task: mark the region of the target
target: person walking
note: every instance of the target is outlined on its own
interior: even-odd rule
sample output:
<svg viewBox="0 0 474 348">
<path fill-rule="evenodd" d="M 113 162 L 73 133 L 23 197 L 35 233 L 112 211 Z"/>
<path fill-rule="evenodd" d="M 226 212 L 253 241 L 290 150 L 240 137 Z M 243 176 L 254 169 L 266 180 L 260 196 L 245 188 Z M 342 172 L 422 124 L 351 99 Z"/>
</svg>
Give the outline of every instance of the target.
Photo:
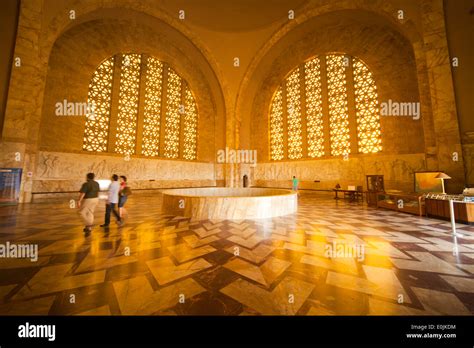
<svg viewBox="0 0 474 348">
<path fill-rule="evenodd" d="M 294 188 L 291 188 L 295 191 L 298 191 L 298 186 L 299 180 L 295 177 L 297 176 L 293 176 L 292 183 L 292 187 Z"/>
<path fill-rule="evenodd" d="M 86 182 L 81 186 L 79 198 L 77 205 L 81 217 L 83 221 L 85 226 L 83 230 L 86 234 L 90 233 L 92 229 L 94 221 L 94 212 L 99 202 L 98 196 L 100 189 L 98 182 L 94 181 L 95 175 L 94 173 L 88 173 L 86 176 Z"/>
<path fill-rule="evenodd" d="M 108 198 L 106 204 L 105 220 L 104 224 L 100 225 L 102 227 L 107 227 L 110 225 L 110 221 L 111 213 L 113 213 L 117 220 L 118 225 L 121 226 L 124 224 L 119 214 L 115 208 L 118 204 L 119 200 L 120 185 L 118 181 L 119 177 L 114 173 L 112 176 L 112 181 L 108 189 Z"/>
<path fill-rule="evenodd" d="M 131 191 L 127 184 L 127 180 L 126 176 L 121 175 L 123 176 L 120 176 L 120 182 L 119 201 L 118 205 L 119 209 L 119 214 L 122 220 L 124 219 L 124 215 L 128 213 L 127 212 L 124 206 L 128 198 L 128 197 L 131 193 Z"/>
</svg>

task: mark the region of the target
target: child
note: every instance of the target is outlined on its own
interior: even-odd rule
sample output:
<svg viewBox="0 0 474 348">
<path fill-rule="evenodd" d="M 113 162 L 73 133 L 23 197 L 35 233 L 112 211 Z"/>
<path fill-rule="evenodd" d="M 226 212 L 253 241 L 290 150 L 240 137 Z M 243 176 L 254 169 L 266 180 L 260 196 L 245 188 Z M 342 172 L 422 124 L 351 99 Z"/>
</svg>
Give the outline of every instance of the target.
<svg viewBox="0 0 474 348">
<path fill-rule="evenodd" d="M 296 191 L 298 190 L 298 185 L 299 181 L 294 175 L 292 181 L 293 190 Z"/>
<path fill-rule="evenodd" d="M 130 189 L 127 185 L 127 180 L 126 176 L 121 175 L 123 176 L 120 176 L 120 182 L 119 201 L 118 205 L 119 209 L 119 214 L 122 219 L 125 214 L 126 214 L 126 210 L 125 210 L 124 206 L 130 193 Z"/>
</svg>

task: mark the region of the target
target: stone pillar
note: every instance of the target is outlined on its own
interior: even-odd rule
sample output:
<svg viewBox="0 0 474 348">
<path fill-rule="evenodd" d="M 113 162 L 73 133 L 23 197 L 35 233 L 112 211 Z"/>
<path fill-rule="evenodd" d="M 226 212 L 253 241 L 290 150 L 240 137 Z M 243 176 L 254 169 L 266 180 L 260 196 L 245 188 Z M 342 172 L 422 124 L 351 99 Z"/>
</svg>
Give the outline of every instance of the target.
<svg viewBox="0 0 474 348">
<path fill-rule="evenodd" d="M 443 5 L 443 0 L 425 0 L 421 3 L 422 15 L 424 50 L 426 57 L 426 65 L 430 88 L 430 93 L 438 166 L 438 170 L 443 171 L 453 179 L 446 181 L 446 192 L 451 193 L 461 192 L 465 184 L 465 177 L 460 134 L 455 101 L 450 59 L 447 42 Z M 457 154 L 457 160 L 453 157 Z"/>
<path fill-rule="evenodd" d="M 238 142 L 236 134 L 238 134 L 237 127 L 238 127 L 236 117 L 235 108 L 231 102 L 229 101 L 228 105 L 230 105 L 226 111 L 226 147 L 227 151 L 236 150 L 238 146 Z M 235 187 L 235 171 L 236 171 L 234 163 L 225 163 L 225 187 Z"/>
<path fill-rule="evenodd" d="M 426 56 L 424 50 L 424 46 L 422 42 L 416 42 L 413 46 L 417 70 L 418 81 L 418 86 L 420 101 L 421 121 L 423 125 L 424 142 L 426 158 L 426 170 L 434 171 L 438 170 L 438 164 L 436 140 L 433 122 L 433 118 L 430 93 L 430 89 L 427 66 L 426 65 Z"/>
<path fill-rule="evenodd" d="M 465 163 L 465 167 L 466 181 L 468 187 L 474 187 L 474 132 L 465 132 L 463 136 L 463 158 Z"/>
<path fill-rule="evenodd" d="M 21 159 L 15 167 L 21 167 L 23 171 L 22 176 L 20 202 L 31 202 L 33 183 L 38 151 L 39 132 L 47 67 L 47 58 L 42 56 L 40 39 L 41 33 L 43 0 L 36 1 L 22 1 L 14 54 L 14 64 L 11 74 L 2 140 L 5 146 L 13 151 L 7 156 L 14 156 L 18 152 Z M 15 64 L 19 62 L 19 67 Z M 28 173 L 33 173 L 29 177 Z"/>
</svg>

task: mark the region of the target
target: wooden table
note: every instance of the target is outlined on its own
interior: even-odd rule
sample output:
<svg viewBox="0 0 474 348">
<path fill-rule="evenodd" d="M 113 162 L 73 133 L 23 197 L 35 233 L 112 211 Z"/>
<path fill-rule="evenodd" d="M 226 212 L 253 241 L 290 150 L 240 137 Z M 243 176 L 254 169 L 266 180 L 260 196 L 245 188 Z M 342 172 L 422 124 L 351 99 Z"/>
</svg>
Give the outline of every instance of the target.
<svg viewBox="0 0 474 348">
<path fill-rule="evenodd" d="M 363 191 L 353 190 L 333 189 L 334 193 L 335 191 L 335 195 L 334 199 L 339 200 L 337 199 L 341 199 L 338 195 L 339 192 L 342 192 L 344 195 L 345 196 L 341 198 L 346 198 L 346 196 L 350 196 L 349 197 L 350 202 L 358 201 L 359 199 L 363 200 Z"/>
</svg>

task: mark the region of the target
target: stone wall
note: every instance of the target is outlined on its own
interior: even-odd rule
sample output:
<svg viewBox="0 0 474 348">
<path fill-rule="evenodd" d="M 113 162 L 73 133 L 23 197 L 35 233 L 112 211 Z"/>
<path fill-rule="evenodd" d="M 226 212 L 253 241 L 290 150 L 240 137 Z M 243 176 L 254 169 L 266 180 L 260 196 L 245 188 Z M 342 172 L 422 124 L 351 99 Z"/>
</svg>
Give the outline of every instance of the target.
<svg viewBox="0 0 474 348">
<path fill-rule="evenodd" d="M 55 104 L 66 100 L 70 102 L 87 102 L 89 82 L 95 70 L 101 62 L 117 53 L 145 53 L 166 62 L 186 81 L 196 97 L 199 116 L 198 131 L 198 160 L 211 162 L 214 158 L 215 147 L 225 143 L 221 132 L 216 132 L 215 118 L 222 117 L 223 110 L 218 110 L 216 100 L 220 94 L 211 88 L 211 79 L 205 76 L 199 63 L 199 54 L 188 47 L 186 53 L 181 46 L 187 45 L 174 38 L 175 33 L 160 21 L 154 21 L 145 15 L 139 25 L 126 19 L 119 20 L 103 19 L 84 23 L 69 30 L 57 40 L 52 50 L 49 62 L 50 67 L 47 76 L 45 97 L 43 105 L 41 129 L 40 149 L 48 151 L 82 152 L 85 122 L 85 116 L 55 116 Z"/>
<path fill-rule="evenodd" d="M 346 53 L 359 58 L 365 62 L 371 70 L 376 81 L 379 103 L 390 100 L 398 102 L 419 102 L 419 95 L 415 60 L 412 48 L 408 40 L 392 29 L 389 25 L 375 18 L 367 18 L 367 14 L 362 13 L 357 15 L 351 12 L 340 11 L 342 13 L 332 13 L 315 18 L 303 24 L 296 30 L 274 45 L 262 60 L 260 68 L 253 81 L 257 86 L 248 118 L 246 119 L 242 128 L 249 127 L 248 132 L 252 149 L 257 149 L 259 162 L 269 160 L 268 118 L 271 99 L 276 89 L 290 71 L 302 62 L 314 56 L 334 52 Z M 423 114 L 419 121 L 408 117 L 381 117 L 381 125 L 383 154 L 392 154 L 420 153 L 424 151 Z"/>
<path fill-rule="evenodd" d="M 474 187 L 474 131 L 472 132 L 465 132 L 463 139 L 463 156 L 465 163 L 466 186 L 470 187 Z"/>
<path fill-rule="evenodd" d="M 428 0 L 419 2 L 419 7 L 404 20 L 398 20 L 394 14 L 398 11 L 386 2 L 366 2 L 333 2 L 321 8 L 309 6 L 303 17 L 295 24 L 290 23 L 279 31 L 259 53 L 252 64 L 252 70 L 244 80 L 238 108 L 242 119 L 237 130 L 240 134 L 241 147 L 257 149 L 260 162 L 269 160 L 268 116 L 272 95 L 287 73 L 303 61 L 313 56 L 330 52 L 344 52 L 362 59 L 372 71 L 378 87 L 379 101 L 421 102 L 421 119 L 417 121 L 401 117 L 381 118 L 383 150 L 381 154 L 386 155 L 426 153 L 425 170 L 444 171 L 453 178 L 446 183 L 447 191 L 453 193 L 461 191 L 466 184 L 466 172 L 472 172 L 472 164 L 469 158 L 465 161 L 464 157 L 470 155 L 469 146 L 464 146 L 463 157 L 456 111 L 444 20 L 442 0 Z M 342 171 L 338 177 L 342 180 L 350 180 Z M 331 158 L 327 156 L 323 161 Z"/>
<path fill-rule="evenodd" d="M 85 175 L 89 172 L 96 173 L 96 180 L 109 180 L 112 174 L 125 175 L 133 189 L 152 189 L 161 188 L 184 187 L 215 186 L 214 163 L 190 162 L 171 160 L 162 160 L 138 158 L 132 158 L 127 162 L 123 156 L 110 154 L 94 155 L 52 152 L 41 151 L 39 155 L 38 170 L 34 178 L 32 190 L 33 194 L 38 193 L 55 193 L 77 191 L 85 180 Z"/>
<path fill-rule="evenodd" d="M 93 71 L 101 61 L 116 53 L 125 51 L 151 54 L 169 63 L 189 84 L 195 95 L 200 118 L 198 146 L 198 160 L 209 162 L 213 160 L 216 146 L 225 147 L 224 131 L 225 113 L 219 82 L 204 49 L 198 49 L 199 43 L 189 40 L 194 35 L 180 24 L 179 19 L 170 16 L 159 10 L 156 5 L 141 5 L 134 1 L 116 1 L 112 3 L 76 1 L 53 2 L 41 0 L 22 0 L 14 57 L 21 58 L 21 66 L 13 67 L 9 88 L 9 95 L 0 147 L 2 151 L 0 167 L 18 167 L 23 169 L 20 202 L 30 202 L 33 192 L 59 190 L 77 190 L 76 183 L 68 180 L 69 172 L 64 172 L 64 177 L 52 180 L 42 177 L 43 151 L 58 153 L 57 158 L 68 158 L 68 153 L 76 152 L 78 161 L 89 161 L 88 154 L 81 154 L 85 117 L 58 117 L 54 115 L 54 104 L 65 99 L 74 102 L 83 102 L 87 96 L 87 88 Z M 137 185 L 147 187 L 151 186 L 168 187 L 172 185 L 215 185 L 213 165 L 208 163 L 209 170 L 197 171 L 199 163 L 185 164 L 183 170 L 165 161 L 162 166 L 164 173 L 168 167 L 170 172 L 181 171 L 174 179 L 151 182 L 143 181 Z M 74 10 L 76 15 L 74 19 L 69 18 L 69 10 Z M 122 172 L 133 172 L 126 167 Z M 87 168 L 82 166 L 78 171 L 82 172 Z"/>
<path fill-rule="evenodd" d="M 362 59 L 370 68 L 376 81 L 379 102 L 391 100 L 401 102 L 420 102 L 415 56 L 410 42 L 386 22 L 375 16 L 370 17 L 367 13 L 341 11 L 320 16 L 301 24 L 295 32 L 291 32 L 274 45 L 262 59 L 254 81 L 258 81 L 252 105 L 247 107 L 249 111 L 249 122 L 242 125 L 243 135 L 248 134 L 252 150 L 257 148 L 259 165 L 252 170 L 252 184 L 256 186 L 279 187 L 290 187 L 292 175 L 296 175 L 301 181 L 300 187 L 315 189 L 331 189 L 338 183 L 343 187 L 350 185 L 365 185 L 365 176 L 371 174 L 384 174 L 386 189 L 396 189 L 411 192 L 414 186 L 414 172 L 427 170 L 423 125 L 423 117 L 429 117 L 429 107 L 419 121 L 404 117 L 381 117 L 382 142 L 383 150 L 381 154 L 350 154 L 348 162 L 339 157 L 326 156 L 322 159 L 274 162 L 269 162 L 268 112 L 273 93 L 289 71 L 302 62 L 316 55 L 334 52 L 344 52 Z M 250 170 L 242 168 L 240 177 Z"/>
<path fill-rule="evenodd" d="M 100 175 L 110 175 L 109 171 L 118 171 L 133 176 L 138 188 L 190 185 L 241 186 L 244 173 L 250 176 L 250 185 L 286 185 L 294 170 L 305 181 L 321 180 L 319 188 L 330 187 L 337 180 L 341 185 L 365 182 L 365 174 L 384 174 L 387 186 L 405 190 L 412 190 L 412 172 L 416 170 L 443 170 L 454 178 L 446 183 L 448 190 L 458 191 L 467 183 L 473 184 L 473 143 L 468 128 L 463 133 L 466 139 L 461 146 L 451 73 L 442 0 L 411 1 L 349 0 L 294 1 L 295 19 L 290 21 L 284 14 L 287 6 L 256 1 L 254 15 L 242 10 L 232 14 L 241 4 L 229 8 L 220 2 L 206 11 L 213 24 L 200 17 L 202 9 L 197 2 L 186 3 L 187 20 L 178 20 L 176 2 L 121 0 L 105 1 L 65 0 L 22 0 L 14 56 L 21 59 L 21 66 L 12 68 L 5 118 L 0 145 L 0 166 L 22 168 L 33 175 L 22 177 L 22 201 L 29 201 L 32 192 L 52 192 L 56 190 L 75 190 L 89 168 L 103 168 Z M 379 89 L 380 100 L 421 101 L 422 120 L 382 118 L 383 153 L 373 156 L 353 155 L 347 163 L 340 159 L 303 160 L 298 162 L 268 163 L 268 109 L 274 90 L 289 71 L 306 59 L 326 52 L 344 52 L 362 59 L 372 70 Z M 81 151 L 84 119 L 71 117 L 61 118 L 53 115 L 53 104 L 64 99 L 85 100 L 91 74 L 103 59 L 122 50 L 151 54 L 171 64 L 190 85 L 195 93 L 200 114 L 198 160 L 208 163 L 189 163 L 133 157 L 129 164 L 113 154 L 86 154 Z M 215 151 L 226 147 L 257 149 L 259 166 L 255 168 L 245 165 L 215 164 Z M 47 164 L 53 160 L 71 169 L 55 174 L 55 167 Z M 400 9 L 405 10 L 405 19 L 399 20 L 396 13 Z M 459 152 L 459 161 L 452 161 L 452 152 Z M 77 13 L 74 21 L 68 17 L 70 9 Z M 240 66 L 234 66 L 234 57 L 240 58 Z M 222 11 L 222 6 L 231 13 L 226 17 Z"/>
<path fill-rule="evenodd" d="M 405 155 L 366 155 L 352 156 L 346 161 L 338 159 L 333 159 L 279 162 L 261 163 L 253 169 L 252 182 L 254 186 L 273 187 L 291 187 L 291 180 L 294 175 L 301 181 L 301 188 L 326 190 L 334 188 L 338 182 L 345 189 L 348 185 L 363 186 L 366 190 L 366 175 L 384 175 L 385 189 L 389 190 L 394 189 L 412 193 L 414 189 L 414 172 L 426 170 L 425 154 L 407 154 Z M 320 183 L 314 183 L 316 179 Z"/>
</svg>

